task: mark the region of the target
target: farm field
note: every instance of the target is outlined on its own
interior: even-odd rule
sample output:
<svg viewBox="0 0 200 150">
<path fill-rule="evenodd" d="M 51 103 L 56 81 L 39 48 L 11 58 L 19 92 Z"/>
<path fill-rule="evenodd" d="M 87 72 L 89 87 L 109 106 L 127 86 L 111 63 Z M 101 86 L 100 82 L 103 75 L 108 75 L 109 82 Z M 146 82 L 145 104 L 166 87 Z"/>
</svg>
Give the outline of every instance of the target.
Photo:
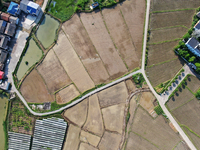
<svg viewBox="0 0 200 150">
<path fill-rule="evenodd" d="M 106 28 L 106 26 L 105 26 L 100 12 L 98 13 L 93 12 L 91 13 L 82 13 L 80 14 L 80 18 L 87 31 L 89 36 L 97 50 L 104 63 L 106 68 L 112 79 L 113 79 L 120 76 L 124 74 L 128 71 L 125 65 L 119 55 Z"/>
<path fill-rule="evenodd" d="M 155 119 L 153 119 L 140 105 L 135 112 L 135 117 L 133 118 L 133 122 L 130 129 L 129 130 L 129 135 L 127 140 L 127 144 L 125 149 L 130 149 L 136 146 L 136 147 L 140 148 L 140 145 L 142 145 L 142 148 L 147 149 L 148 149 L 148 145 L 154 149 L 161 149 L 166 150 L 173 149 L 173 147 L 177 145 L 181 140 L 181 139 L 178 134 L 175 133 L 170 127 L 166 121 L 165 123 L 164 117 L 160 115 Z M 133 141 L 134 136 L 137 140 L 137 143 L 134 139 Z"/>
<path fill-rule="evenodd" d="M 195 9 L 199 6 L 200 2 L 197 2 L 193 0 L 190 0 L 185 3 L 183 0 L 178 1 L 168 0 L 168 2 L 161 0 L 162 1 L 155 0 L 151 0 L 151 10 L 149 29 L 148 51 L 147 62 L 146 66 L 147 66 L 146 72 L 153 87 L 155 87 L 160 84 L 172 79 L 182 66 L 184 64 L 180 61 L 174 59 L 177 57 L 173 50 L 176 45 L 177 45 L 179 41 L 178 39 L 182 38 L 187 32 L 190 28 L 192 23 L 193 17 L 196 14 Z"/>
<path fill-rule="evenodd" d="M 156 65 L 149 67 L 146 68 L 147 76 L 149 76 L 149 79 L 153 87 L 155 87 L 161 83 L 165 82 L 165 81 L 169 80 L 174 77 L 175 74 L 181 69 L 184 64 L 181 60 L 177 58 L 177 59 L 169 61 L 169 62 L 164 63 L 157 65 Z"/>
<path fill-rule="evenodd" d="M 0 98 L 0 136 L 1 134 L 0 147 L 1 147 L 0 150 L 4 150 L 5 142 L 5 135 L 3 125 L 4 120 L 5 122 L 5 116 L 6 118 L 7 110 L 6 112 L 8 105 L 8 99 L 5 97 L 1 95 Z"/>
<path fill-rule="evenodd" d="M 36 35 L 38 39 L 42 44 L 45 48 L 48 48 L 54 41 L 56 33 L 56 29 L 57 30 L 59 26 L 59 22 L 50 16 L 49 15 L 45 15 L 45 16 L 36 33 Z"/>
<path fill-rule="evenodd" d="M 108 9 L 107 8 L 103 9 L 102 13 L 105 24 L 108 30 L 113 41 L 117 48 L 122 59 L 123 59 L 127 66 L 129 70 L 131 70 L 139 66 L 140 61 L 140 57 L 138 57 L 136 52 L 135 47 L 133 44 L 133 41 L 131 37 L 128 29 L 120 10 L 120 5 L 117 5 L 116 7 Z"/>
<path fill-rule="evenodd" d="M 125 21 L 127 25 L 131 36 L 133 40 L 134 45 L 136 49 L 137 56 L 140 60 L 141 59 L 143 43 L 143 32 L 144 22 L 146 6 L 144 5 L 146 4 L 145 0 L 134 0 L 128 1 L 124 1 L 120 7 L 122 13 Z"/>
<path fill-rule="evenodd" d="M 33 65 L 41 59 L 42 55 L 42 50 L 38 49 L 40 48 L 38 47 L 33 39 L 32 38 L 29 42 L 29 45 L 24 56 L 23 57 L 17 72 L 17 76 L 18 80 L 21 80 L 22 78 L 31 66 Z M 26 62 L 28 62 L 27 66 L 26 63 Z"/>
<path fill-rule="evenodd" d="M 42 62 L 37 68 L 37 69 L 45 81 L 50 92 L 53 93 L 63 87 L 70 84 L 71 82 L 70 78 L 69 78 L 64 69 L 61 65 L 53 50 L 50 50 L 43 61 Z"/>
<path fill-rule="evenodd" d="M 190 76 L 187 81 L 187 86 L 194 94 L 200 87 L 200 81 L 197 77 L 193 76 Z"/>
<path fill-rule="evenodd" d="M 46 88 L 46 86 L 42 78 L 35 69 L 25 78 L 20 87 L 20 90 L 23 96 L 26 100 L 28 102 L 35 103 L 52 102 L 54 101 L 53 97 L 50 94 Z"/>
<path fill-rule="evenodd" d="M 74 49 L 86 68 L 88 72 L 88 73 L 91 77 L 96 85 L 101 83 L 104 82 L 108 81 L 109 77 L 109 75 L 99 55 L 96 51 L 94 46 L 89 37 L 77 14 L 75 14 L 71 19 L 67 21 L 63 24 L 62 28 L 66 34 L 67 34 Z"/>
<path fill-rule="evenodd" d="M 149 44 L 158 43 L 166 41 L 170 41 L 170 40 L 182 38 L 185 33 L 187 33 L 188 29 L 183 27 L 175 27 L 171 28 L 167 28 L 165 29 L 153 30 L 151 31 L 150 40 Z"/>
<path fill-rule="evenodd" d="M 56 45 L 55 45 L 53 49 L 55 52 L 55 53 L 60 61 L 65 70 L 68 74 L 70 78 L 75 84 L 80 91 L 83 92 L 94 87 L 94 83 L 86 71 L 78 56 L 77 55 L 69 41 L 63 32 L 61 31 L 59 34 L 58 40 Z"/>
<path fill-rule="evenodd" d="M 194 8 L 198 8 L 196 7 L 200 6 L 200 2 L 195 0 L 186 0 L 188 1 L 182 0 L 175 1 L 173 0 L 168 0 L 166 4 L 166 1 L 164 0 L 152 0 L 151 6 L 154 12 L 155 11 L 160 11 L 175 10 L 181 9 Z"/>
<path fill-rule="evenodd" d="M 192 21 L 193 15 L 195 14 L 195 10 L 191 9 L 193 10 L 187 10 L 171 12 L 157 13 L 153 13 L 151 17 L 152 17 L 152 19 L 150 23 L 150 25 L 152 29 L 163 28 L 173 26 L 180 26 L 178 25 L 184 26 L 188 28 L 190 28 Z M 190 19 L 185 19 L 188 18 Z"/>
</svg>

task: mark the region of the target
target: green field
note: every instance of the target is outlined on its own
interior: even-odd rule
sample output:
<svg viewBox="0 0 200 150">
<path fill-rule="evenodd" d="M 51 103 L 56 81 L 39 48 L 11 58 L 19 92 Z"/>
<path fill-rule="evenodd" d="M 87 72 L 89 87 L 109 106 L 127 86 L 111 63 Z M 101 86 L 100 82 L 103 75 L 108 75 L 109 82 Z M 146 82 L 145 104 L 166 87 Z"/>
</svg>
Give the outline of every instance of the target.
<svg viewBox="0 0 200 150">
<path fill-rule="evenodd" d="M 5 144 L 5 135 L 3 127 L 3 122 L 5 119 L 7 111 L 8 99 L 6 97 L 2 97 L 2 94 L 0 97 L 0 134 L 1 138 L 0 143 L 0 150 L 4 150 Z"/>
</svg>

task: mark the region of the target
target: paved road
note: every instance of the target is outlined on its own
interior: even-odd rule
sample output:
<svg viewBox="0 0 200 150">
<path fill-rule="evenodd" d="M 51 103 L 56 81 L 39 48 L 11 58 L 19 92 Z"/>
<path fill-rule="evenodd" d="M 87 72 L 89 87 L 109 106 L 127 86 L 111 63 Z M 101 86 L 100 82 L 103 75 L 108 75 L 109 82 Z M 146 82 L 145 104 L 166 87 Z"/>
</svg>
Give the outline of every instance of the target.
<svg viewBox="0 0 200 150">
<path fill-rule="evenodd" d="M 12 90 L 14 90 L 18 96 L 33 115 L 42 116 L 56 113 L 73 106 L 80 102 L 86 98 L 96 93 L 114 85 L 125 80 L 126 79 L 130 78 L 133 75 L 138 73 L 142 73 L 150 89 L 155 96 L 159 102 L 164 112 L 169 119 L 182 137 L 190 148 L 193 150 L 197 150 L 196 149 L 192 143 L 175 120 L 169 112 L 165 106 L 165 104 L 167 97 L 163 97 L 157 94 L 152 86 L 145 73 L 145 61 L 146 43 L 147 35 L 149 18 L 150 2 L 150 0 L 147 0 L 146 21 L 145 19 L 144 41 L 143 46 L 142 64 L 142 68 L 139 70 L 130 74 L 104 86 L 93 91 L 87 94 L 81 98 L 75 101 L 70 104 L 63 107 L 58 110 L 52 111 L 53 112 L 41 113 L 37 113 L 33 111 L 32 110 L 28 105 L 26 101 L 18 91 L 14 85 L 14 82 L 10 71 L 9 70 L 9 75 L 11 78 L 12 86 L 13 84 Z M 42 10 L 44 10 L 46 6 L 47 2 L 47 0 L 45 0 L 43 5 Z M 13 66 L 13 64 L 15 65 L 14 63 L 10 64 Z"/>
<path fill-rule="evenodd" d="M 152 86 L 145 73 L 145 61 L 146 45 L 147 34 L 148 28 L 149 16 L 150 4 L 150 0 L 147 0 L 147 4 L 146 17 L 145 24 L 144 39 L 143 48 L 142 63 L 142 67 L 141 71 L 150 89 L 153 93 L 159 102 L 161 107 L 168 118 L 172 123 L 176 129 L 179 133 L 190 148 L 192 150 L 196 150 L 195 146 L 193 144 L 190 140 L 186 135 L 182 129 L 175 120 L 172 116 L 171 114 L 165 106 L 165 103 L 168 98 L 167 96 L 166 98 L 161 96 L 157 94 Z"/>
<path fill-rule="evenodd" d="M 48 0 L 44 0 L 42 7 L 42 8 L 43 13 L 45 9 L 47 4 Z"/>
</svg>

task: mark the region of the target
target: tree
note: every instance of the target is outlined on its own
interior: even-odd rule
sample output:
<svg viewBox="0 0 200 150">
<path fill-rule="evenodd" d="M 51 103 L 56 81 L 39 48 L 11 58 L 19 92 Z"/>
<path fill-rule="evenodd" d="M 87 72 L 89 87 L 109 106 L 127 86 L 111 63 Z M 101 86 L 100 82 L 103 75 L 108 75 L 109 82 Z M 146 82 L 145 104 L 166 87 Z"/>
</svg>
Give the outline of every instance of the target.
<svg viewBox="0 0 200 150">
<path fill-rule="evenodd" d="M 193 56 L 189 58 L 189 62 L 194 62 L 194 61 L 196 58 L 197 57 Z"/>
<path fill-rule="evenodd" d="M 28 61 L 25 61 L 25 64 L 28 65 Z"/>
<path fill-rule="evenodd" d="M 200 88 L 195 94 L 196 97 L 199 101 L 200 99 Z"/>
</svg>

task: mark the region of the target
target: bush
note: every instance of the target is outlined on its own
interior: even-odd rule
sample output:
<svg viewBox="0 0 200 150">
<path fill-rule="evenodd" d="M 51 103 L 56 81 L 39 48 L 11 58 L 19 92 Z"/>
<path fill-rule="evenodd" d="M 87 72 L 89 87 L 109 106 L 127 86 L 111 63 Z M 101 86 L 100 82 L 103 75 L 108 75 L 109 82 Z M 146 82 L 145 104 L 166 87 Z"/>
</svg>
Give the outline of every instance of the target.
<svg viewBox="0 0 200 150">
<path fill-rule="evenodd" d="M 143 82 L 145 81 L 143 76 L 142 73 L 138 73 L 138 74 L 132 76 L 132 78 L 136 85 L 138 85 L 138 87 L 142 87 Z"/>
<path fill-rule="evenodd" d="M 200 89 L 195 93 L 195 97 L 199 100 L 200 100 Z"/>
</svg>

